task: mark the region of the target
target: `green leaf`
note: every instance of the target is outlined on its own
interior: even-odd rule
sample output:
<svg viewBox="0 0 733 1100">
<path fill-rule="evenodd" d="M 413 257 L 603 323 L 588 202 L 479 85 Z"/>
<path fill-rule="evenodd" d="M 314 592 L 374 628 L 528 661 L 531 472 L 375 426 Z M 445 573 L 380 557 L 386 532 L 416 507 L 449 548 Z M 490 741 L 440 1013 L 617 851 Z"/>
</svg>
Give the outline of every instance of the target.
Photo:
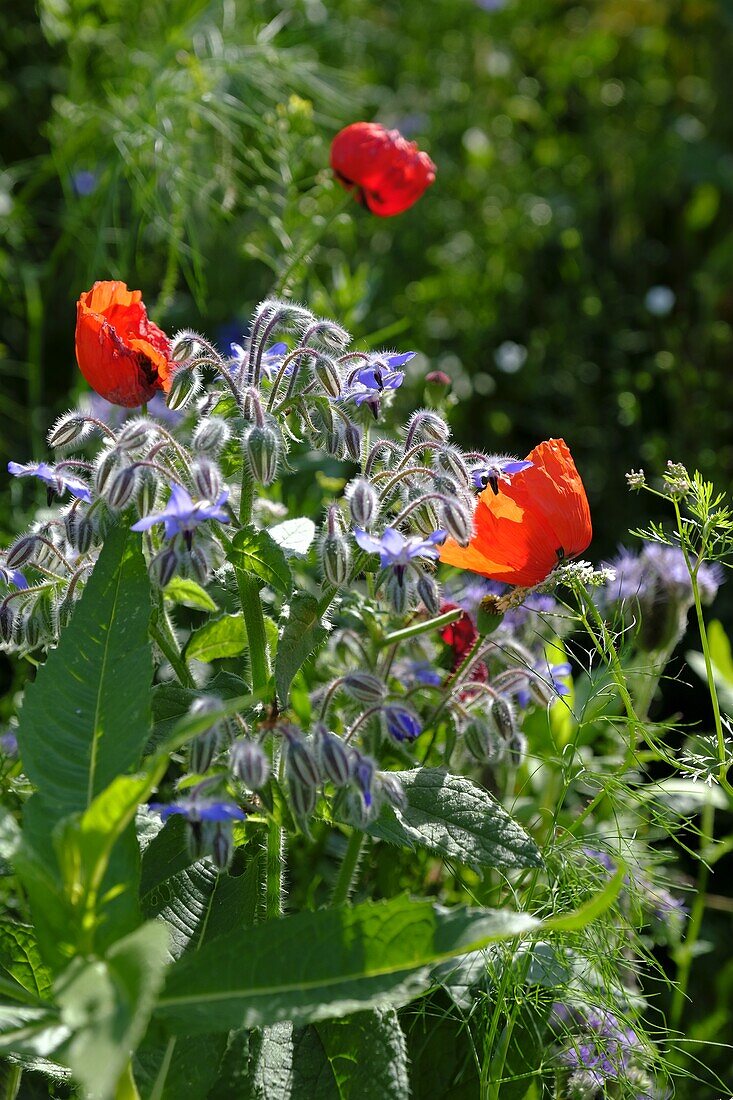
<svg viewBox="0 0 733 1100">
<path fill-rule="evenodd" d="M 328 1059 L 337 1089 L 336 1094 L 340 1100 L 362 1100 L 370 1095 L 385 1100 L 402 1100 L 410 1094 L 406 1043 L 396 1012 L 390 1008 L 377 1008 L 371 1011 L 359 1013 L 340 1019 L 323 1021 L 314 1025 Z"/>
<path fill-rule="evenodd" d="M 162 982 L 167 952 L 167 930 L 159 922 L 148 922 L 114 945 L 103 959 L 76 958 L 56 983 L 56 998 L 61 1010 L 61 1021 L 72 1034 L 56 1053 L 57 1059 L 68 1066 L 91 1100 L 111 1100 L 130 1057 L 145 1031 L 156 995 Z"/>
<path fill-rule="evenodd" d="M 203 625 L 192 634 L 186 647 L 186 658 L 207 662 L 240 655 L 247 649 L 247 636 L 244 621 L 241 615 L 226 615 Z"/>
<path fill-rule="evenodd" d="M 400 1014 L 407 1041 L 410 1064 L 410 1100 L 436 1100 L 442 1098 L 453 1100 L 475 1100 L 482 1095 L 476 1062 L 476 1037 L 471 1030 L 471 1019 L 464 1010 L 459 1015 L 441 990 L 415 1007 Z"/>
<path fill-rule="evenodd" d="M 206 1100 L 217 1079 L 220 1062 L 226 1050 L 227 1040 L 226 1034 L 160 1038 L 160 1043 L 154 1047 L 149 1044 L 150 1035 L 146 1036 L 144 1045 L 138 1050 L 134 1064 L 134 1079 L 143 1100 Z M 232 1100 L 241 1093 L 231 1092 Z"/>
<path fill-rule="evenodd" d="M 553 931 L 572 932 L 581 930 L 591 923 L 609 909 L 618 896 L 625 882 L 628 872 L 624 864 L 620 863 L 617 870 L 600 891 L 591 897 L 589 901 L 570 913 L 549 918 L 544 923 L 544 928 Z"/>
<path fill-rule="evenodd" d="M 404 789 L 408 804 L 404 811 L 384 805 L 377 820 L 368 826 L 367 831 L 373 836 L 391 843 L 410 848 L 421 845 L 474 867 L 486 866 L 504 869 L 542 866 L 541 854 L 534 841 L 490 794 L 467 779 L 450 774 L 439 768 L 419 768 L 410 771 L 393 773 Z"/>
<path fill-rule="evenodd" d="M 733 658 L 730 641 L 721 622 L 713 619 L 709 624 L 707 629 L 710 654 L 713 662 L 723 677 L 729 684 L 733 685 Z"/>
<path fill-rule="evenodd" d="M 69 626 L 26 692 L 19 723 L 18 738 L 24 769 L 37 790 L 42 812 L 35 817 L 40 831 L 34 837 L 39 849 L 52 858 L 50 836 L 59 819 L 88 808 L 96 796 L 118 776 L 136 766 L 150 731 L 150 687 L 153 670 L 147 629 L 150 616 L 150 583 L 137 536 L 121 525 L 110 532 Z"/>
<path fill-rule="evenodd" d="M 316 527 L 312 520 L 304 517 L 287 520 L 268 529 L 268 535 L 282 550 L 286 556 L 305 557 L 315 536 Z"/>
<path fill-rule="evenodd" d="M 208 611 L 217 611 L 217 606 L 207 591 L 193 579 L 180 577 L 174 577 L 168 584 L 163 591 L 165 598 L 173 603 L 199 610 Z"/>
<path fill-rule="evenodd" d="M 292 577 L 283 548 L 266 532 L 249 526 L 236 533 L 226 557 L 234 567 L 256 577 L 272 588 L 287 596 L 290 592 L 292 585 Z"/>
<path fill-rule="evenodd" d="M 294 597 L 290 606 L 289 616 L 285 623 L 278 647 L 275 664 L 275 682 L 278 696 L 282 703 L 286 702 L 291 682 L 296 674 L 313 651 L 326 640 L 327 632 L 321 621 L 318 602 L 314 597 L 307 593 L 298 593 Z"/>
<path fill-rule="evenodd" d="M 535 928 L 538 921 L 526 914 L 461 908 L 448 911 L 428 902 L 399 897 L 390 901 L 299 914 L 225 934 L 174 964 L 156 1011 L 172 1032 L 190 1033 L 266 1025 L 288 1019 L 297 1024 L 339 1016 L 370 1007 L 404 1004 L 426 986 L 429 967 L 439 960 L 479 948 L 498 939 L 511 938 Z"/>
<path fill-rule="evenodd" d="M 201 696 L 201 689 L 186 687 L 172 681 L 154 686 L 152 697 L 152 704 L 154 724 L 152 741 L 155 747 L 168 739 L 179 722 L 187 716 L 193 702 Z M 248 690 L 246 683 L 239 677 L 224 671 L 220 671 L 207 684 L 206 690 L 207 694 L 218 696 L 225 700 L 244 697 Z"/>
<path fill-rule="evenodd" d="M 34 929 L 29 926 L 2 920 L 0 924 L 0 973 L 16 982 L 33 996 L 43 999 L 49 994 L 51 987 L 51 977 L 41 957 Z"/>
</svg>

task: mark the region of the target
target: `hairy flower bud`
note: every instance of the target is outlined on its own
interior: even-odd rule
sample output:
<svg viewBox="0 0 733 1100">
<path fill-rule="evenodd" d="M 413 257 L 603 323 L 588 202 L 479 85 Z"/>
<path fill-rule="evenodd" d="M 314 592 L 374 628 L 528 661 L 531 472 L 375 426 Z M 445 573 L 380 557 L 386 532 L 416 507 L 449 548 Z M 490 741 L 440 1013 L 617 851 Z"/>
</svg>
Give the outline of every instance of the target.
<svg viewBox="0 0 733 1100">
<path fill-rule="evenodd" d="M 196 489 L 202 498 L 209 501 L 214 501 L 219 497 L 222 487 L 222 477 L 219 469 L 215 462 L 202 454 L 194 462 L 191 467 L 191 472 Z"/>
<path fill-rule="evenodd" d="M 482 763 L 497 762 L 502 759 L 506 751 L 506 744 L 499 734 L 494 724 L 476 715 L 469 721 L 463 730 L 463 739 L 467 749 L 475 759 Z"/>
<path fill-rule="evenodd" d="M 226 871 L 230 865 L 234 854 L 234 844 L 231 825 L 227 823 L 205 822 L 206 845 L 209 849 L 213 862 L 219 871 Z"/>
<path fill-rule="evenodd" d="M 21 537 L 14 542 L 8 550 L 6 554 L 6 564 L 11 569 L 17 569 L 29 562 L 36 556 L 41 544 L 39 538 L 34 534 L 28 534 Z"/>
<path fill-rule="evenodd" d="M 198 424 L 193 432 L 192 443 L 195 450 L 212 454 L 218 454 L 226 444 L 231 436 L 231 432 L 226 420 L 218 416 L 210 416 L 202 419 Z"/>
<path fill-rule="evenodd" d="M 96 491 L 99 495 L 103 495 L 111 479 L 117 471 L 119 467 L 119 457 L 117 452 L 112 448 L 107 448 L 100 453 L 97 458 L 95 473 L 94 478 Z"/>
<path fill-rule="evenodd" d="M 385 584 L 385 593 L 388 601 L 396 615 L 404 615 L 410 606 L 413 586 L 410 578 L 407 573 L 391 570 Z"/>
<path fill-rule="evenodd" d="M 166 399 L 167 406 L 174 411 L 182 409 L 194 399 L 200 388 L 200 373 L 195 369 L 190 369 L 183 365 L 177 368 L 173 373 L 170 387 Z"/>
<path fill-rule="evenodd" d="M 445 500 L 442 506 L 442 524 L 448 532 L 460 546 L 467 546 L 470 542 L 473 535 L 473 523 L 472 518 L 464 506 L 451 500 Z"/>
<path fill-rule="evenodd" d="M 173 362 L 179 364 L 184 363 L 197 356 L 200 349 L 200 339 L 197 334 L 189 330 L 183 330 L 176 334 L 171 342 L 170 359 Z"/>
<path fill-rule="evenodd" d="M 336 531 L 332 534 L 327 532 L 321 540 L 320 551 L 321 565 L 324 576 L 328 583 L 338 588 L 344 585 L 348 580 L 351 570 L 351 549 L 349 541 L 342 533 Z"/>
<path fill-rule="evenodd" d="M 408 423 L 407 436 L 409 446 L 421 442 L 426 442 L 445 445 L 450 437 L 450 428 L 444 419 L 433 411 L 422 409 L 413 413 Z"/>
<path fill-rule="evenodd" d="M 380 793 L 381 793 L 389 804 L 400 811 L 405 811 L 408 807 L 408 802 L 403 788 L 401 784 L 392 772 L 378 772 L 376 777 Z"/>
<path fill-rule="evenodd" d="M 293 732 L 293 727 L 283 729 L 287 742 L 285 753 L 285 764 L 291 783 L 313 788 L 317 787 L 321 781 L 320 771 L 314 755 L 297 733 Z"/>
<path fill-rule="evenodd" d="M 341 381 L 336 363 L 327 356 L 319 355 L 313 364 L 312 370 L 314 378 L 319 382 L 326 394 L 332 398 L 338 398 L 341 392 Z"/>
<path fill-rule="evenodd" d="M 344 786 L 351 780 L 353 771 L 351 753 L 348 746 L 339 737 L 327 730 L 325 726 L 319 725 L 315 730 L 314 739 L 318 761 L 325 776 L 329 779 L 338 787 Z"/>
<path fill-rule="evenodd" d="M 272 484 L 276 477 L 281 447 L 281 441 L 277 432 L 270 424 L 259 425 L 255 424 L 248 429 L 244 439 L 244 452 L 254 479 L 266 486 Z"/>
<path fill-rule="evenodd" d="M 180 565 L 180 558 L 177 550 L 169 546 L 157 554 L 150 563 L 149 571 L 152 581 L 160 588 L 165 588 L 176 573 Z"/>
<path fill-rule="evenodd" d="M 10 604 L 3 602 L 0 606 L 0 639 L 6 643 L 11 643 L 14 639 L 16 618 L 13 610 Z"/>
<path fill-rule="evenodd" d="M 202 774 L 210 768 L 220 748 L 221 736 L 220 731 L 216 726 L 200 735 L 192 740 L 189 745 L 189 763 L 190 771 L 195 774 Z"/>
<path fill-rule="evenodd" d="M 433 467 L 437 473 L 443 473 L 454 479 L 460 486 L 468 486 L 470 482 L 470 476 L 463 455 L 457 447 L 447 446 L 435 453 L 433 460 Z"/>
<path fill-rule="evenodd" d="M 314 811 L 316 804 L 316 788 L 312 786 L 307 786 L 291 779 L 288 784 L 288 789 L 291 803 L 296 815 L 301 821 L 307 818 Z"/>
<path fill-rule="evenodd" d="M 507 742 L 516 734 L 517 730 L 516 721 L 513 709 L 507 700 L 503 696 L 498 696 L 491 702 L 490 713 L 491 717 L 501 737 Z"/>
<path fill-rule="evenodd" d="M 350 459 L 358 463 L 361 457 L 362 436 L 362 432 L 359 426 L 349 419 L 343 426 L 343 442 L 346 453 Z"/>
<path fill-rule="evenodd" d="M 194 545 L 188 553 L 187 558 L 188 567 L 187 571 L 199 584 L 203 585 L 209 580 L 210 572 L 210 565 L 207 555 L 201 546 Z"/>
<path fill-rule="evenodd" d="M 118 433 L 116 446 L 118 450 L 137 450 L 145 446 L 154 430 L 153 424 L 144 417 L 130 419 L 124 424 Z"/>
<path fill-rule="evenodd" d="M 356 477 L 346 486 L 345 495 L 348 501 L 352 518 L 355 526 L 368 530 L 377 519 L 380 508 L 380 498 L 372 483 L 364 477 Z"/>
<path fill-rule="evenodd" d="M 518 767 L 522 762 L 526 753 L 527 745 L 527 738 L 517 729 L 507 743 L 507 748 L 512 765 Z"/>
<path fill-rule="evenodd" d="M 427 610 L 432 615 L 438 615 L 440 610 L 441 600 L 439 587 L 431 575 L 421 571 L 417 583 L 417 594 Z"/>
<path fill-rule="evenodd" d="M 409 707 L 402 704 L 388 704 L 383 710 L 388 732 L 394 739 L 400 742 L 412 742 L 422 733 L 422 724 L 417 714 Z"/>
<path fill-rule="evenodd" d="M 386 685 L 380 679 L 368 672 L 354 671 L 348 673 L 344 676 L 342 685 L 345 692 L 354 699 L 362 702 L 374 704 L 382 701 L 386 694 Z"/>
<path fill-rule="evenodd" d="M 106 497 L 107 504 L 114 511 L 119 511 L 125 508 L 132 498 L 137 482 L 137 469 L 133 466 L 126 466 L 119 470 L 108 482 Z"/>
<path fill-rule="evenodd" d="M 265 752 L 259 743 L 248 738 L 239 738 L 232 745 L 229 752 L 229 761 L 232 774 L 250 789 L 256 791 L 264 787 L 269 778 L 271 767 L 270 762 Z"/>
<path fill-rule="evenodd" d="M 56 420 L 49 432 L 47 437 L 50 448 L 61 448 L 73 443 L 80 443 L 88 433 L 90 426 L 84 416 L 76 412 L 76 411 L 66 413 Z"/>
</svg>

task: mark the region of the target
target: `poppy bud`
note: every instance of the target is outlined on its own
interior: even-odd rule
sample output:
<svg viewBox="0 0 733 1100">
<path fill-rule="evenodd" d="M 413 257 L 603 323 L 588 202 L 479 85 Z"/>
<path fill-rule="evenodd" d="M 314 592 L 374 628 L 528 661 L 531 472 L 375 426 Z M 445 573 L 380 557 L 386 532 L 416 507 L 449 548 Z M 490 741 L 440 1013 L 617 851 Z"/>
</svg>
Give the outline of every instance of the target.
<svg viewBox="0 0 733 1100">
<path fill-rule="evenodd" d="M 238 779 L 248 788 L 255 791 L 261 789 L 268 781 L 270 774 L 271 766 L 266 754 L 259 743 L 248 738 L 240 738 L 234 742 L 229 751 L 229 760 L 232 773 Z"/>
<path fill-rule="evenodd" d="M 36 556 L 40 544 L 37 536 L 33 534 L 28 534 L 20 537 L 8 550 L 6 554 L 6 564 L 11 569 L 16 569 L 27 563 Z"/>
<path fill-rule="evenodd" d="M 0 605 L 0 638 L 3 642 L 8 643 L 12 642 L 14 638 L 15 628 L 15 615 L 13 610 L 7 602 Z"/>
<path fill-rule="evenodd" d="M 160 588 L 165 588 L 176 573 L 179 567 L 180 561 L 178 552 L 170 546 L 156 555 L 150 563 L 149 570 L 152 581 Z"/>
<path fill-rule="evenodd" d="M 451 500 L 445 500 L 442 506 L 442 524 L 454 540 L 461 546 L 467 546 L 473 535 L 473 525 L 472 518 L 464 507 L 458 503 Z"/>
<path fill-rule="evenodd" d="M 404 615 L 410 606 L 412 591 L 412 586 L 406 573 L 393 570 L 389 574 L 385 587 L 386 597 L 396 615 Z"/>
<path fill-rule="evenodd" d="M 245 454 L 253 476 L 255 480 L 266 486 L 272 484 L 276 477 L 281 446 L 281 441 L 276 431 L 268 424 L 259 425 L 255 424 L 247 432 L 244 441 Z"/>
<path fill-rule="evenodd" d="M 333 398 L 338 398 L 341 392 L 341 381 L 338 369 L 336 365 L 332 360 L 325 356 L 319 356 L 315 361 L 312 369 L 315 379 L 319 382 L 326 394 Z"/>
<path fill-rule="evenodd" d="M 353 699 L 372 704 L 381 702 L 386 694 L 386 685 L 374 675 L 366 672 L 354 671 L 346 674 L 343 679 L 343 688 Z"/>
<path fill-rule="evenodd" d="M 199 456 L 191 466 L 191 472 L 195 486 L 202 498 L 209 501 L 214 501 L 219 497 L 222 487 L 222 479 L 221 474 L 216 464 L 205 456 Z"/>
<path fill-rule="evenodd" d="M 109 481 L 106 496 L 108 506 L 114 511 L 119 511 L 125 508 L 129 502 L 135 490 L 137 481 L 137 469 L 133 466 L 126 466 L 119 470 Z"/>
<path fill-rule="evenodd" d="M 321 766 L 326 777 L 332 781 L 337 787 L 345 786 L 352 777 L 352 761 L 348 746 L 338 737 L 321 726 L 316 731 L 315 737 L 316 749 Z"/>
<path fill-rule="evenodd" d="M 324 576 L 328 583 L 338 588 L 344 585 L 350 576 L 351 566 L 351 548 L 348 540 L 343 534 L 336 532 L 332 534 L 327 534 L 322 538 L 320 547 L 321 565 Z"/>
<path fill-rule="evenodd" d="M 362 432 L 358 425 L 350 420 L 344 424 L 343 441 L 346 452 L 349 458 L 358 463 L 361 457 Z"/>
<path fill-rule="evenodd" d="M 194 431 L 192 439 L 192 443 L 195 450 L 216 454 L 220 452 L 229 440 L 231 433 L 229 426 L 223 418 L 216 416 L 211 416 L 201 420 Z"/>
<path fill-rule="evenodd" d="M 81 442 L 83 438 L 89 432 L 89 425 L 85 418 L 76 412 L 68 412 L 59 418 L 49 431 L 47 439 L 50 447 L 55 448 L 61 448 L 75 442 Z"/>
<path fill-rule="evenodd" d="M 501 760 L 506 750 L 506 745 L 493 724 L 479 717 L 474 717 L 467 724 L 463 730 L 463 739 L 467 749 L 475 759 L 482 763 L 497 762 Z"/>
<path fill-rule="evenodd" d="M 421 571 L 417 584 L 417 594 L 427 610 L 432 615 L 438 615 L 440 610 L 440 591 L 438 586 L 434 579 L 428 574 Z"/>
<path fill-rule="evenodd" d="M 493 701 L 490 708 L 490 715 L 500 735 L 507 743 L 515 735 L 517 730 L 515 716 L 512 708 L 505 698 L 498 696 Z"/>
<path fill-rule="evenodd" d="M 200 388 L 200 375 L 196 369 L 190 369 L 183 365 L 177 368 L 171 377 L 170 388 L 167 395 L 166 404 L 171 410 L 176 411 L 185 408 L 198 393 Z"/>
<path fill-rule="evenodd" d="M 380 498 L 374 486 L 365 477 L 357 477 L 350 482 L 345 491 L 346 497 L 349 503 L 352 518 L 355 526 L 365 529 L 369 529 L 378 517 L 380 506 Z"/>
</svg>

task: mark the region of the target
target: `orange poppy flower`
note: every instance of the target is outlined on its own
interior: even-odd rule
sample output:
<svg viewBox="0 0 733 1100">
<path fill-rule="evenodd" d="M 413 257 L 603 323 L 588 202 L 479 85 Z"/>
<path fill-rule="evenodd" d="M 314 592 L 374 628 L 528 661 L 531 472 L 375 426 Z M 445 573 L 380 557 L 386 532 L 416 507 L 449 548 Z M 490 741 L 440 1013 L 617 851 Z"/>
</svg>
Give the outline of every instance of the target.
<svg viewBox="0 0 733 1100">
<path fill-rule="evenodd" d="M 419 150 L 415 143 L 407 141 L 397 130 L 387 130 L 377 123 L 356 122 L 341 130 L 333 140 L 331 148 L 331 166 L 339 181 L 349 190 L 373 213 L 382 217 L 394 216 L 403 212 L 413 205 L 434 181 L 436 169 L 428 154 Z"/>
<path fill-rule="evenodd" d="M 77 304 L 76 355 L 80 370 L 93 389 L 108 401 L 126 407 L 136 407 L 146 402 L 159 390 L 168 391 L 171 383 L 170 341 L 163 331 L 149 319 L 140 291 L 129 291 L 125 283 L 118 281 L 100 281 L 80 296 Z"/>
<path fill-rule="evenodd" d="M 530 466 L 487 487 L 480 495 L 475 514 L 475 535 L 465 549 L 449 537 L 440 548 L 441 561 L 511 585 L 532 586 L 542 582 L 559 563 L 582 553 L 591 541 L 592 531 L 589 507 L 584 487 L 566 443 L 558 438 L 539 443 L 527 457 Z"/>
</svg>

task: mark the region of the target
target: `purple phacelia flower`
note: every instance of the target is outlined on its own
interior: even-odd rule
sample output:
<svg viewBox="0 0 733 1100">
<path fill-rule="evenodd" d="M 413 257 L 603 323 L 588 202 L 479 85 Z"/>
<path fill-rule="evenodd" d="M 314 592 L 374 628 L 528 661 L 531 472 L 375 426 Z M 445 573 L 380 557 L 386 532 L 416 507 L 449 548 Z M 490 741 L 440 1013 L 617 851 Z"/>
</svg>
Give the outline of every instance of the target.
<svg viewBox="0 0 733 1100">
<path fill-rule="evenodd" d="M 144 517 L 131 526 L 133 531 L 144 531 L 159 523 L 163 523 L 165 527 L 165 537 L 169 540 L 182 533 L 189 543 L 192 533 L 201 523 L 212 520 L 222 523 L 230 523 L 230 517 L 223 507 L 228 498 L 228 489 L 223 489 L 216 502 L 205 500 L 193 501 L 186 489 L 176 483 L 171 483 L 171 497 L 164 510 Z"/>
<path fill-rule="evenodd" d="M 61 471 L 45 462 L 22 464 L 11 461 L 7 467 L 10 474 L 18 478 L 34 477 L 42 481 L 54 492 L 60 496 L 67 490 L 73 496 L 87 503 L 91 502 L 90 488 L 79 478 Z"/>
</svg>

